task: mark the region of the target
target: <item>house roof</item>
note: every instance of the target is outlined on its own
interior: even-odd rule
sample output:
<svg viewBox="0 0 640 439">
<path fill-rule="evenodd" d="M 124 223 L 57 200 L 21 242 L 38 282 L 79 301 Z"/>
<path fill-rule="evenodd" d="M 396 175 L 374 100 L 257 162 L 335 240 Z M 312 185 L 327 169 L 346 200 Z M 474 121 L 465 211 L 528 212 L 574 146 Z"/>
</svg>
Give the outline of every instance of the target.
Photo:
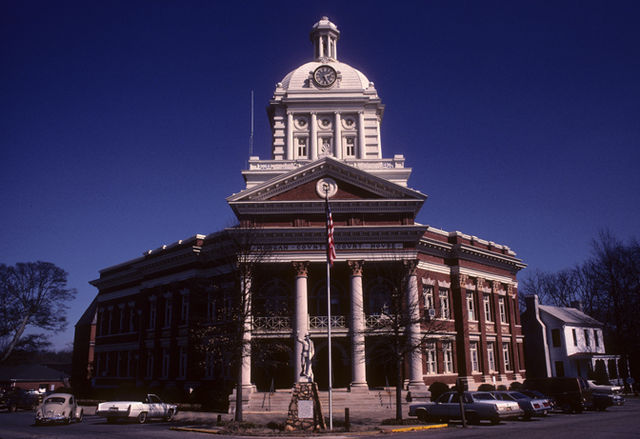
<svg viewBox="0 0 640 439">
<path fill-rule="evenodd" d="M 66 373 L 38 364 L 23 364 L 19 365 L 14 365 L 0 366 L 0 382 L 17 381 L 61 381 L 65 378 L 70 377 Z"/>
<path fill-rule="evenodd" d="M 569 324 L 585 326 L 596 326 L 600 327 L 604 324 L 587 315 L 578 309 L 569 307 L 558 307 L 554 306 L 540 305 L 539 308 L 540 310 L 565 323 Z"/>
</svg>

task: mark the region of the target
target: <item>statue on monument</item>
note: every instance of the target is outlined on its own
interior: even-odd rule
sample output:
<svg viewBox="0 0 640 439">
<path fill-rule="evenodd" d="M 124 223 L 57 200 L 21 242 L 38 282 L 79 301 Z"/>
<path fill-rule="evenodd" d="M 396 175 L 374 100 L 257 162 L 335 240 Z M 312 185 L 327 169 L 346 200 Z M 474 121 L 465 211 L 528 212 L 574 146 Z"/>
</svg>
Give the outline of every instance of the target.
<svg viewBox="0 0 640 439">
<path fill-rule="evenodd" d="M 300 338 L 296 332 L 296 339 L 299 344 L 300 342 L 302 346 L 301 357 L 301 371 L 300 376 L 307 378 L 309 382 L 313 382 L 312 360 L 315 354 L 314 344 L 310 337 L 308 333 L 305 335 L 304 340 Z"/>
</svg>

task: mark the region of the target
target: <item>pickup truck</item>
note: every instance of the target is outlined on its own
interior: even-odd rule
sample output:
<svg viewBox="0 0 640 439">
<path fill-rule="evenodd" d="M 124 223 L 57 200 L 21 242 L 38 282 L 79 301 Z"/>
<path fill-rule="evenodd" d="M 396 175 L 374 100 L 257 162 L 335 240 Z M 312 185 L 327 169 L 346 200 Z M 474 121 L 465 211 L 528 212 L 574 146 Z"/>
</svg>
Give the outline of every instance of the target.
<svg viewBox="0 0 640 439">
<path fill-rule="evenodd" d="M 156 418 L 169 421 L 178 413 L 177 405 L 163 402 L 156 394 L 148 394 L 143 401 L 114 401 L 99 403 L 96 414 L 106 418 L 108 422 L 114 422 L 118 420 L 134 420 L 141 424 L 146 423 L 149 419 Z"/>
</svg>

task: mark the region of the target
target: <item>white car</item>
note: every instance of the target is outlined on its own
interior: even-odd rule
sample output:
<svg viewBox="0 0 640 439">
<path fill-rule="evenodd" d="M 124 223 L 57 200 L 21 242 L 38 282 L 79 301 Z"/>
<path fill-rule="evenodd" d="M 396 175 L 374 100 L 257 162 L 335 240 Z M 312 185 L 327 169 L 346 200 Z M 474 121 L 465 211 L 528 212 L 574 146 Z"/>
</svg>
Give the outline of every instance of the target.
<svg viewBox="0 0 640 439">
<path fill-rule="evenodd" d="M 77 406 L 77 401 L 73 395 L 65 393 L 52 393 L 46 397 L 40 405 L 36 408 L 35 417 L 35 424 L 38 425 L 48 423 L 62 422 L 68 424 L 74 421 L 81 422 L 83 418 L 83 412 L 82 408 Z"/>
<path fill-rule="evenodd" d="M 496 424 L 505 419 L 513 419 L 523 415 L 524 412 L 520 408 L 517 402 L 497 400 L 494 395 L 489 392 L 470 392 L 468 391 L 463 393 L 463 398 L 465 417 L 470 424 L 476 424 L 483 420 L 489 420 L 492 424 Z M 460 400 L 460 394 L 456 392 L 447 392 L 442 395 L 434 402 L 419 403 L 410 405 L 409 416 L 416 416 L 423 421 L 461 419 Z"/>
<path fill-rule="evenodd" d="M 177 405 L 163 402 L 157 395 L 150 394 L 142 401 L 115 401 L 99 403 L 96 414 L 106 418 L 108 422 L 114 422 L 118 420 L 134 420 L 142 424 L 153 418 L 169 421 L 176 415 L 178 410 Z"/>
<path fill-rule="evenodd" d="M 606 385 L 598 384 L 593 380 L 587 380 L 588 385 L 594 393 L 615 394 L 619 394 L 622 390 L 622 386 L 612 385 Z"/>
</svg>

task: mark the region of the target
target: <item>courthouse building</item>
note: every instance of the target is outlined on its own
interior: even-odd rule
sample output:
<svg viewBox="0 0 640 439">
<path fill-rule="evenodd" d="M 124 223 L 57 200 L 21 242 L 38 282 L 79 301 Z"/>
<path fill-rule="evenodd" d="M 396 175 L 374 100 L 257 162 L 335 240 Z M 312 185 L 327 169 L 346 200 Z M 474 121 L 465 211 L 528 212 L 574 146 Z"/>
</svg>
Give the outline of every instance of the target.
<svg viewBox="0 0 640 439">
<path fill-rule="evenodd" d="M 414 339 L 429 338 L 417 354 L 407 356 L 403 372 L 407 388 L 424 389 L 437 380 L 451 385 L 460 376 L 473 388 L 484 382 L 504 384 L 524 378 L 523 338 L 519 318 L 516 273 L 525 266 L 509 247 L 457 231 L 444 231 L 414 221 L 428 196 L 408 186 L 411 171 L 402 155 L 384 156 L 380 132 L 385 108 L 373 83 L 361 72 L 338 59 L 339 30 L 325 16 L 311 28 L 312 58 L 279 81 L 267 108 L 273 136 L 270 159 L 252 156 L 242 174 L 247 185 L 227 199 L 242 228 L 255 230 L 255 240 L 265 255 L 247 281 L 253 296 L 250 335 L 254 352 L 271 352 L 259 346 L 277 342 L 287 347 L 269 361 L 256 354 L 242 364 L 242 380 L 248 394 L 290 388 L 300 377 L 300 345 L 294 339 L 309 334 L 315 344 L 314 373 L 320 388 L 327 388 L 327 324 L 332 328 L 333 387 L 356 391 L 393 385 L 396 365 L 383 361 L 389 342 L 376 331 L 390 306 L 391 292 L 398 284 L 393 267 L 401 267 L 407 303 L 420 305 L 413 312 L 426 316 L 422 323 L 414 322 L 406 328 Z M 104 269 L 92 284 L 97 287 L 93 382 L 95 386 L 116 386 L 124 382 L 141 386 L 195 388 L 207 382 L 232 383 L 236 374 L 199 354 L 190 330 L 197 324 L 225 320 L 224 309 L 234 291 L 229 287 L 231 266 L 215 251 L 226 235 L 223 231 L 207 235 L 196 235 L 146 253 L 141 257 Z M 337 257 L 331 269 L 331 320 L 327 316 L 325 197 L 329 199 L 334 221 Z M 421 164 L 414 160 L 417 173 Z"/>
</svg>

